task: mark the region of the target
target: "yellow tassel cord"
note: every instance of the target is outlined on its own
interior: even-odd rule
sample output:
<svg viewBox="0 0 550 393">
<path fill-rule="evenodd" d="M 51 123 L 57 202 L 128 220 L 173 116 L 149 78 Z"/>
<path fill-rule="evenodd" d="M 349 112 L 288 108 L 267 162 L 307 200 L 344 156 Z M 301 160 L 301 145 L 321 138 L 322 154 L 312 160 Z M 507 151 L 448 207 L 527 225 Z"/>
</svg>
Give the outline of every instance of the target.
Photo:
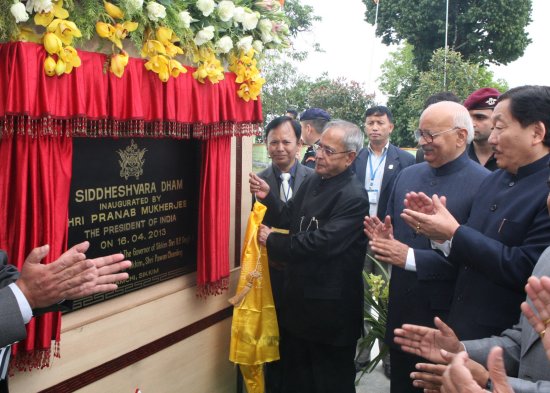
<svg viewBox="0 0 550 393">
<path fill-rule="evenodd" d="M 258 271 L 254 271 L 246 275 L 247 279 L 246 277 L 247 282 L 243 289 L 242 289 L 234 296 L 228 300 L 233 306 L 239 306 L 253 286 L 254 284 L 254 280 L 258 278 L 261 278 L 261 273 L 257 272 Z"/>
</svg>

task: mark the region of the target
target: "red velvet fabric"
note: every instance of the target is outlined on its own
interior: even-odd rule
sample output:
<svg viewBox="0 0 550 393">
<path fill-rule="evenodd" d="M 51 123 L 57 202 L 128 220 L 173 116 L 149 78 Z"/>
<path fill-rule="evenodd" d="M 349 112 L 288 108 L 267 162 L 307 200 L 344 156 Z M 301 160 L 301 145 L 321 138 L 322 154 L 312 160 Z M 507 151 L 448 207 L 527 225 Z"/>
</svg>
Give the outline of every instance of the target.
<svg viewBox="0 0 550 393">
<path fill-rule="evenodd" d="M 4 136 L 0 144 L 0 248 L 8 251 L 9 261 L 20 269 L 27 255 L 34 247 L 46 244 L 50 244 L 50 252 L 43 262 L 49 263 L 61 255 L 67 247 L 67 227 L 70 185 L 72 166 L 72 141 L 68 138 L 60 138 L 44 137 L 39 139 L 26 135 L 19 136 Z M 33 319 L 27 326 L 28 335 L 27 339 L 13 346 L 14 353 L 23 352 L 17 356 L 18 366 L 27 368 L 38 367 L 49 364 L 51 340 L 59 340 L 61 318 L 59 313 L 48 313 Z M 34 350 L 40 350 L 34 353 L 28 353 Z"/>
<path fill-rule="evenodd" d="M 201 188 L 201 205 L 199 211 L 199 229 L 197 259 L 197 277 L 198 295 L 205 296 L 220 293 L 228 288 L 229 270 L 229 247 L 230 205 L 228 196 L 230 195 L 230 173 L 231 137 L 223 137 L 203 142 L 202 149 Z"/>
<path fill-rule="evenodd" d="M 209 83 L 201 84 L 192 77 L 193 67 L 186 67 L 189 71 L 164 83 L 160 81 L 157 75 L 144 69 L 144 59 L 130 58 L 123 77 L 119 78 L 109 72 L 103 73 L 106 55 L 78 50 L 83 64 L 70 74 L 51 77 L 45 75 L 42 65 L 47 54 L 42 46 L 31 43 L 16 42 L 0 44 L 0 117 L 12 114 L 24 114 L 32 118 L 50 116 L 54 118 L 71 119 L 103 120 L 108 119 L 121 121 L 140 120 L 154 122 L 202 125 L 228 123 L 236 124 L 247 123 L 259 124 L 262 118 L 260 101 L 244 101 L 236 95 L 235 73 L 225 73 L 225 79 L 215 86 Z"/>
</svg>

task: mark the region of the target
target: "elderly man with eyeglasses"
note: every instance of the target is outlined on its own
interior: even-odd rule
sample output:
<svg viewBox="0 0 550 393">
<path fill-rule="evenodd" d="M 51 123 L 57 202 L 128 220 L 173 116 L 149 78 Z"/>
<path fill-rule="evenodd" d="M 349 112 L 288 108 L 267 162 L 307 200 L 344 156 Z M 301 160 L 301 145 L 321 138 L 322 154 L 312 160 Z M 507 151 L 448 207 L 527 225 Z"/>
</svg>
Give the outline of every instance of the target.
<svg viewBox="0 0 550 393">
<path fill-rule="evenodd" d="M 459 103 L 444 101 L 432 105 L 425 109 L 420 118 L 419 127 L 415 135 L 424 153 L 425 162 L 402 169 L 397 177 L 388 204 L 386 217 L 383 224 L 377 217 L 365 217 L 365 232 L 370 239 L 371 250 L 379 261 L 391 264 L 393 268 L 390 282 L 389 307 L 385 342 L 390 346 L 391 372 L 391 393 L 423 392 L 413 386 L 409 376 L 421 358 L 404 352 L 393 341 L 393 330 L 405 323 L 432 325 L 435 315 L 446 316 L 450 308 L 456 276 L 456 268 L 448 263 L 443 254 L 433 249 L 429 239 L 410 227 L 401 219 L 400 214 L 405 207 L 404 202 L 406 195 L 412 191 L 447 195 L 448 208 L 459 221 L 464 222 L 467 218 L 474 202 L 474 196 L 485 178 L 490 172 L 471 160 L 466 153 L 466 147 L 473 137 L 473 125 L 467 110 Z"/>
<path fill-rule="evenodd" d="M 269 184 L 254 174 L 250 174 L 250 191 L 267 206 L 266 221 L 279 228 L 290 229 L 288 234 L 277 233 L 262 224 L 258 234 L 260 244 L 265 245 L 270 259 L 286 263 L 279 322 L 281 339 L 280 347 L 283 393 L 350 393 L 355 392 L 355 370 L 354 359 L 357 340 L 361 333 L 363 318 L 363 295 L 362 270 L 367 240 L 362 232 L 363 217 L 368 214 L 369 208 L 367 193 L 350 168 L 352 163 L 363 144 L 363 133 L 356 125 L 342 120 L 328 122 L 315 148 L 316 154 L 315 173 L 307 178 L 289 201 L 282 205 L 277 190 L 270 189 Z"/>
</svg>

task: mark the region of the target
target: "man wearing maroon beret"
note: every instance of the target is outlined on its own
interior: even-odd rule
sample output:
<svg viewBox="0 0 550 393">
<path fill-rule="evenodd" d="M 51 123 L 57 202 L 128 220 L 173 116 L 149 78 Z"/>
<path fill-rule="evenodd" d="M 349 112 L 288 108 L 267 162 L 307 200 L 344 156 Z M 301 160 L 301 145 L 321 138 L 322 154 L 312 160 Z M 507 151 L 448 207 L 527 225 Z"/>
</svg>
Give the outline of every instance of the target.
<svg viewBox="0 0 550 393">
<path fill-rule="evenodd" d="M 471 117 L 474 127 L 474 139 L 468 148 L 468 154 L 470 158 L 491 171 L 495 171 L 498 167 L 493 154 L 492 146 L 487 142 L 492 130 L 491 116 L 497 100 L 501 93 L 496 88 L 482 88 L 475 91 L 465 100 L 463 105 L 467 108 Z"/>
</svg>

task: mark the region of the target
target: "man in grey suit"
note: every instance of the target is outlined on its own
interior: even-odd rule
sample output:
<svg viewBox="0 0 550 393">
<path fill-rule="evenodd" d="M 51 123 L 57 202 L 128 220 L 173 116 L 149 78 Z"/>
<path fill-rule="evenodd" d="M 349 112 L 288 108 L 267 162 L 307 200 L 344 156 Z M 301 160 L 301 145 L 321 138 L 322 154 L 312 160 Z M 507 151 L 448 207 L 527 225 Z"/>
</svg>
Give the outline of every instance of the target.
<svg viewBox="0 0 550 393">
<path fill-rule="evenodd" d="M 395 341 L 404 351 L 421 356 L 435 363 L 447 363 L 449 359 L 443 358 L 440 352 L 441 348 L 454 354 L 466 350 L 471 361 L 466 364 L 475 380 L 480 387 L 487 389 L 492 385 L 486 368 L 489 352 L 494 346 L 502 347 L 506 372 L 509 376 L 508 381 L 515 393 L 545 393 L 550 391 L 550 362 L 548 358 L 540 336 L 532 327 L 526 317 L 522 315 L 518 324 L 509 329 L 504 330 L 501 335 L 477 340 L 459 341 L 452 329 L 440 320 L 436 318 L 437 329 L 414 325 L 403 325 L 401 329 L 395 329 Z M 440 373 L 442 369 L 422 363 L 419 367 L 421 371 L 413 374 L 418 387 L 428 388 L 436 379 L 430 373 Z M 534 269 L 533 276 L 550 276 L 550 247 L 544 251 Z"/>
<path fill-rule="evenodd" d="M 39 263 L 49 252 L 49 246 L 45 245 L 32 250 L 25 260 L 20 274 L 14 266 L 7 264 L 7 255 L 0 249 L 0 348 L 0 373 L 0 392 L 8 392 L 5 378 L 7 367 L 7 360 L 10 350 L 9 345 L 26 337 L 25 324 L 29 322 L 33 315 L 49 311 L 54 311 L 57 307 L 49 307 L 61 303 L 65 300 L 75 299 L 96 293 L 112 291 L 117 288 L 116 282 L 128 279 L 128 274 L 119 272 L 132 266 L 130 261 L 124 260 L 123 254 L 115 254 L 94 259 L 86 259 L 85 253 L 89 246 L 89 242 L 83 242 L 73 247 L 63 254 L 55 261 L 47 265 Z"/>
<path fill-rule="evenodd" d="M 265 137 L 268 154 L 272 161 L 270 166 L 257 175 L 266 181 L 272 190 L 277 190 L 281 205 L 291 199 L 306 178 L 313 174 L 314 170 L 300 163 L 297 158 L 302 148 L 301 137 L 301 126 L 299 122 L 288 116 L 280 116 L 271 121 L 265 128 Z M 277 312 L 281 301 L 284 276 L 283 267 L 280 263 L 270 260 L 269 267 L 272 291 Z M 279 362 L 272 362 L 265 365 L 266 393 L 276 393 L 281 391 L 281 371 Z M 268 220 L 264 220 L 265 225 L 271 225 Z"/>
<path fill-rule="evenodd" d="M 499 336 L 476 340 L 464 341 L 464 346 L 470 358 L 479 363 L 486 365 L 489 352 L 492 347 L 498 346 L 504 349 L 504 359 L 506 371 L 509 376 L 510 384 L 516 393 L 545 392 L 550 392 L 550 363 L 548 359 L 540 336 L 531 326 L 523 314 L 518 324 L 511 328 L 506 330 Z M 550 248 L 547 248 L 540 258 L 533 271 L 533 275 L 538 277 L 545 276 L 550 276 Z M 486 386 L 488 381 L 477 381 L 481 382 L 480 386 Z"/>
<path fill-rule="evenodd" d="M 377 216 L 380 220 L 384 221 L 387 206 L 394 182 L 399 172 L 406 167 L 415 164 L 415 156 L 398 148 L 389 142 L 390 136 L 394 128 L 393 116 L 389 108 L 382 106 L 373 106 L 366 111 L 365 126 L 365 133 L 369 142 L 368 146 L 360 151 L 352 165 L 352 169 L 367 191 L 369 198 L 369 217 Z M 358 346 L 358 355 L 356 361 L 356 370 L 364 369 L 370 359 L 370 352 Z M 368 273 L 380 273 L 370 258 L 365 257 L 364 270 Z M 383 361 L 385 375 L 389 377 L 389 354 Z M 365 323 L 365 331 L 369 328 Z"/>
</svg>

